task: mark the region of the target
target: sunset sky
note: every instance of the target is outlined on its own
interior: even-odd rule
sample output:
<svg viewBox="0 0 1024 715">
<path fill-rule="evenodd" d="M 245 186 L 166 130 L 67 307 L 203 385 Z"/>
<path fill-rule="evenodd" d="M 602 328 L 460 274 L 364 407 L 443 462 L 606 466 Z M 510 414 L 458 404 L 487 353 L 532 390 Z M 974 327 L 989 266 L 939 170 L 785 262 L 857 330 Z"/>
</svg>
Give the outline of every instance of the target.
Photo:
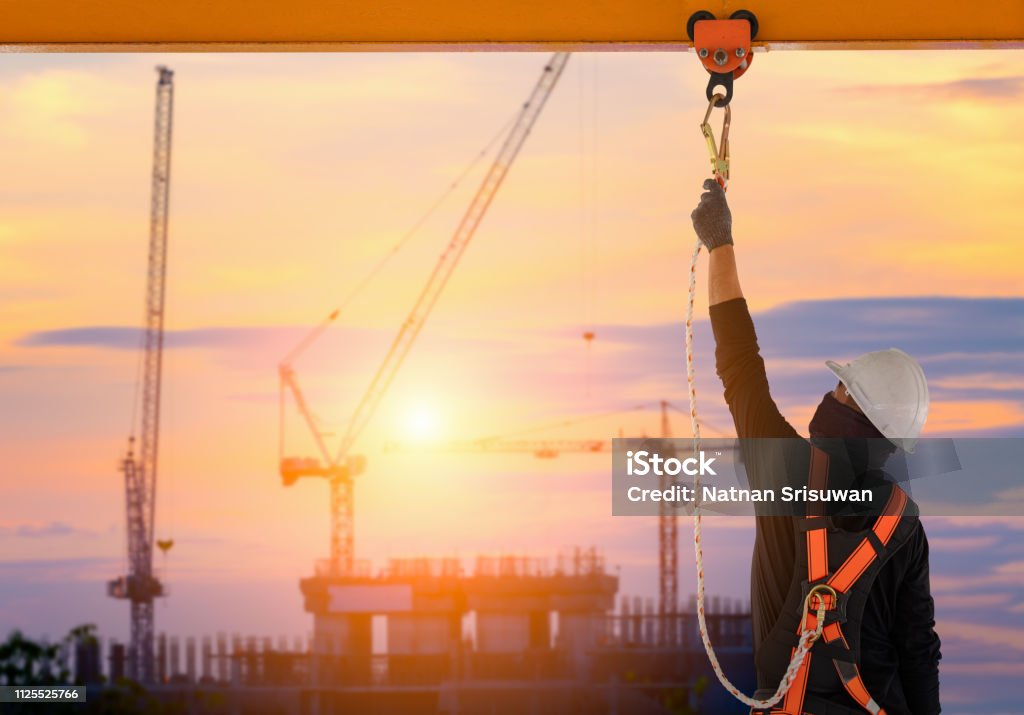
<svg viewBox="0 0 1024 715">
<path fill-rule="evenodd" d="M 177 541 L 161 568 L 172 595 L 157 608 L 158 628 L 177 633 L 305 634 L 311 628 L 296 583 L 327 550 L 327 489 L 310 481 L 283 490 L 278 475 L 277 363 L 303 335 L 345 299 L 517 111 L 544 64 L 541 54 L 4 55 L 0 69 L 0 634 L 15 627 L 56 636 L 88 620 L 110 637 L 127 635 L 128 606 L 105 597 L 102 582 L 124 570 L 123 482 L 116 466 L 130 431 L 145 277 L 155 64 L 176 70 L 164 398 L 157 536 Z M 361 445 L 370 465 L 356 487 L 357 552 L 380 567 L 389 557 L 513 552 L 552 557 L 559 546 L 596 544 L 622 572 L 621 594 L 654 595 L 657 558 L 654 520 L 611 516 L 608 457 L 562 455 L 555 463 L 521 456 L 383 453 L 385 439 L 409 439 L 426 426 L 436 437 L 471 438 L 609 412 L 622 414 L 534 434 L 594 438 L 658 431 L 657 401 L 686 405 L 682 328 L 692 230 L 689 217 L 709 165 L 700 131 L 706 76 L 694 58 L 665 53 L 576 54 Z M 1024 209 L 1024 52 L 1019 51 L 769 53 L 737 85 L 733 108 L 731 201 L 739 266 L 780 408 L 800 430 L 833 380 L 821 362 L 895 345 L 921 358 L 934 403 L 926 435 L 1024 436 Z M 1024 693 L 1024 519 L 976 520 L 928 520 L 947 700 L 953 712 L 998 712 Z M 295 366 L 325 429 L 338 435 L 479 182 L 487 156 Z M 746 595 L 752 523 L 719 517 L 708 527 L 709 591 Z M 709 328 L 697 329 L 700 411 L 710 425 L 732 429 L 714 372 Z M 680 592 L 693 591 L 688 524 L 682 523 Z M 289 417 L 288 453 L 311 453 L 294 412 Z M 702 261 L 697 312 L 707 317 Z M 688 433 L 683 416 L 674 412 L 675 434 Z"/>
</svg>

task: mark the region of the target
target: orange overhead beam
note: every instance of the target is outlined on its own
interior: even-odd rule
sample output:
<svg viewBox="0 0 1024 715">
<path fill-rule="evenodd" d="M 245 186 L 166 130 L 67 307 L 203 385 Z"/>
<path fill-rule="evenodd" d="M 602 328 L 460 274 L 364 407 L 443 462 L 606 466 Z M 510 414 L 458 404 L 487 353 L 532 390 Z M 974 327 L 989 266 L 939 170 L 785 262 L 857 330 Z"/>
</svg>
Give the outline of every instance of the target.
<svg viewBox="0 0 1024 715">
<path fill-rule="evenodd" d="M 684 26 L 691 12 L 704 8 L 723 18 L 740 7 L 754 11 L 760 20 L 761 32 L 755 44 L 773 49 L 843 48 L 1024 47 L 1024 0 L 771 0 L 278 0 L 0 0 L 0 50 L 51 51 L 335 50 L 626 49 L 682 49 L 688 45 Z"/>
</svg>

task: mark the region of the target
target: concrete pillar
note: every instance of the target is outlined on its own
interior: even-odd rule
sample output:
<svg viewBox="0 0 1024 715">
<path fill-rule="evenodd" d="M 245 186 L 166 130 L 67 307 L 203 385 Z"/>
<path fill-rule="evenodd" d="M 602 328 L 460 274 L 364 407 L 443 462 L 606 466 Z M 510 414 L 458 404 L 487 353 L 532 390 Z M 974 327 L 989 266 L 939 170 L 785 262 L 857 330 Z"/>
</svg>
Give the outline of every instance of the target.
<svg viewBox="0 0 1024 715">
<path fill-rule="evenodd" d="M 126 649 L 124 645 L 113 640 L 110 645 L 109 660 L 109 667 L 108 671 L 111 682 L 114 682 L 125 677 Z"/>
<path fill-rule="evenodd" d="M 308 637 L 307 648 L 309 655 L 309 685 L 312 691 L 309 696 L 309 715 L 319 715 L 322 709 L 321 704 L 322 671 L 327 650 L 327 641 L 326 636 L 313 634 Z"/>
<path fill-rule="evenodd" d="M 589 673 L 590 667 L 589 653 L 602 641 L 605 634 L 606 620 L 603 613 L 587 611 L 571 612 L 560 611 L 558 616 L 559 628 L 559 644 L 566 654 L 573 676 L 580 679 L 585 679 Z"/>
<path fill-rule="evenodd" d="M 656 643 L 657 635 L 657 625 L 653 600 L 649 598 L 644 601 L 644 612 L 643 643 L 652 646 Z"/>
<path fill-rule="evenodd" d="M 261 653 L 260 642 L 256 636 L 249 636 L 244 643 L 244 655 L 243 682 L 250 684 L 261 682 L 263 676 L 261 666 Z"/>
<path fill-rule="evenodd" d="M 212 644 L 209 636 L 203 636 L 202 641 L 202 660 L 201 665 L 203 678 L 208 678 L 215 679 L 212 660 Z"/>
<path fill-rule="evenodd" d="M 157 640 L 156 677 L 158 683 L 165 683 L 167 680 L 167 638 L 165 633 L 160 633 Z"/>
<path fill-rule="evenodd" d="M 632 620 L 632 625 L 631 642 L 638 644 L 643 643 L 643 604 L 642 599 L 638 596 L 634 596 L 631 604 Z"/>
<path fill-rule="evenodd" d="M 229 662 L 229 658 L 226 635 L 222 633 L 217 633 L 217 679 L 222 683 L 228 683 Z"/>
<path fill-rule="evenodd" d="M 170 638 L 169 657 L 169 661 L 167 669 L 167 674 L 169 679 L 173 679 L 175 676 L 180 674 L 180 654 L 179 639 L 173 636 Z"/>
<path fill-rule="evenodd" d="M 230 665 L 230 682 L 232 686 L 236 688 L 240 686 L 242 681 L 242 664 L 241 660 L 242 652 L 242 640 L 240 635 L 234 634 L 231 640 L 231 652 L 229 661 Z"/>
<path fill-rule="evenodd" d="M 186 641 L 186 676 L 189 683 L 195 683 L 197 678 L 196 667 L 196 642 L 194 637 L 188 637 Z"/>
<path fill-rule="evenodd" d="M 335 684 L 324 679 L 342 679 L 348 682 L 369 682 L 371 674 L 372 640 L 372 615 L 368 613 L 332 613 L 330 614 L 316 614 L 314 618 L 314 630 L 316 638 L 325 644 L 320 660 L 319 675 L 322 684 L 327 685 Z"/>
<path fill-rule="evenodd" d="M 624 646 L 632 644 L 631 633 L 631 614 L 630 601 L 628 597 L 622 597 L 619 602 L 620 603 L 618 624 L 617 622 L 619 642 Z"/>
<path fill-rule="evenodd" d="M 75 643 L 74 650 L 74 670 L 76 681 L 87 684 L 98 683 L 101 677 L 101 646 L 98 638 L 90 638 Z"/>
</svg>

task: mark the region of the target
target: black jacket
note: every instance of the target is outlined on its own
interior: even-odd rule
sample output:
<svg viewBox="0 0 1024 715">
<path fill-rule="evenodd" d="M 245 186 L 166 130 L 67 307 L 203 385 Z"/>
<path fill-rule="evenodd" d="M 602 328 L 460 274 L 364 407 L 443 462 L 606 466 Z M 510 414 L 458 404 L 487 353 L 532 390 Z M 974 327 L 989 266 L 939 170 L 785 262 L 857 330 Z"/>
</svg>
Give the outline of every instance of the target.
<svg viewBox="0 0 1024 715">
<path fill-rule="evenodd" d="M 940 643 L 934 628 L 934 605 L 929 586 L 928 545 L 923 526 L 918 522 L 914 535 L 883 567 L 874 585 L 865 611 L 862 627 L 861 673 L 869 693 L 891 715 L 932 715 L 940 712 L 938 674 Z M 716 343 L 716 367 L 725 388 L 725 397 L 734 419 L 738 437 L 799 438 L 795 429 L 785 420 L 772 399 L 753 324 L 745 300 L 741 298 L 710 306 L 710 317 Z M 759 516 L 756 520 L 756 532 L 751 578 L 751 596 L 755 651 L 775 623 L 791 584 L 795 548 L 791 516 Z M 758 687 L 774 689 L 778 684 L 763 682 L 759 672 Z"/>
</svg>

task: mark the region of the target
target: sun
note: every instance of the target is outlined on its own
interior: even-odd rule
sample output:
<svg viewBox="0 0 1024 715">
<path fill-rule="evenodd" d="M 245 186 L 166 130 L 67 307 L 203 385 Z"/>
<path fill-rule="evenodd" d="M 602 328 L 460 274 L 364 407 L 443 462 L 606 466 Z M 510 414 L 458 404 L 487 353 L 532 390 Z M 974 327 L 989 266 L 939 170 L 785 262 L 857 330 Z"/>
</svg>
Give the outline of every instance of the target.
<svg viewBox="0 0 1024 715">
<path fill-rule="evenodd" d="M 434 406 L 425 404 L 417 404 L 407 409 L 404 419 L 404 429 L 408 438 L 417 441 L 429 441 L 437 438 L 440 431 L 441 419 L 439 412 Z"/>
</svg>

